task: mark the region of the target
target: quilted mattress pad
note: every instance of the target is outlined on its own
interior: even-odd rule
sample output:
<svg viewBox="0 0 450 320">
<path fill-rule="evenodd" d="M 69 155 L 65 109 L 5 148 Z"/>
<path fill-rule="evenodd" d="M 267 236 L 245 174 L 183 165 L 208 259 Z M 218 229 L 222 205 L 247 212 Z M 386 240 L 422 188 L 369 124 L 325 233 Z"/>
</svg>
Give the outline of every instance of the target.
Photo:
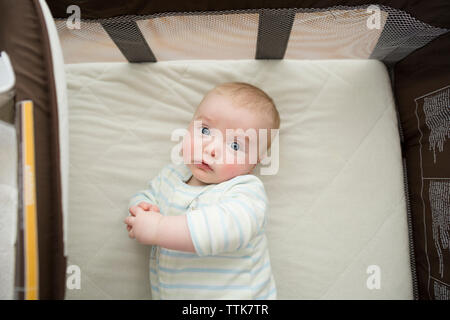
<svg viewBox="0 0 450 320">
<path fill-rule="evenodd" d="M 114 63 L 106 64 L 75 64 L 66 66 L 69 106 L 70 149 L 69 158 L 69 206 L 67 238 L 68 265 L 77 265 L 81 273 L 81 288 L 66 289 L 66 299 L 151 299 L 148 268 L 149 248 L 129 239 L 123 221 L 127 214 L 128 199 L 137 191 L 142 189 L 170 159 L 171 150 L 179 142 L 170 140 L 174 129 L 186 128 L 193 112 L 205 93 L 217 84 L 229 81 L 248 82 L 261 88 L 273 98 L 280 113 L 279 168 L 276 175 L 259 175 L 265 186 L 269 201 L 267 232 L 272 267 L 280 299 L 413 299 L 409 258 L 407 220 L 400 146 L 396 112 L 387 71 L 383 64 L 375 60 L 355 60 L 273 61 L 241 60 L 237 61 L 176 61 L 141 64 Z"/>
</svg>

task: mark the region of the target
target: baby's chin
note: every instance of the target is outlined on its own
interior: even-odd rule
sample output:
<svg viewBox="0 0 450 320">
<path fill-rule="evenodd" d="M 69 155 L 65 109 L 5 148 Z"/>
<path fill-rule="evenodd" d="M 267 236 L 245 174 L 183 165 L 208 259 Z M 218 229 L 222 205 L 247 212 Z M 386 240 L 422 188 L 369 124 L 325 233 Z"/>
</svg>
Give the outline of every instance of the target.
<svg viewBox="0 0 450 320">
<path fill-rule="evenodd" d="M 234 176 L 232 177 L 223 177 L 218 175 L 214 170 L 210 171 L 206 171 L 199 168 L 194 165 L 190 164 L 192 165 L 188 165 L 189 168 L 194 177 L 200 182 L 204 184 L 218 184 L 234 178 Z"/>
</svg>

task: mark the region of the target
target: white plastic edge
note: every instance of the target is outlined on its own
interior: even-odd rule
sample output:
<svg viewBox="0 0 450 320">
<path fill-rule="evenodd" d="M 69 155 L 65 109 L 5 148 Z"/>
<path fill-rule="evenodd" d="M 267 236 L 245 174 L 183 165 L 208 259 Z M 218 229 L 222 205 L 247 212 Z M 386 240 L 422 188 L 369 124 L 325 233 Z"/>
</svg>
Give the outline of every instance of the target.
<svg viewBox="0 0 450 320">
<path fill-rule="evenodd" d="M 67 239 L 68 206 L 68 198 L 69 194 L 68 189 L 69 185 L 68 181 L 69 175 L 69 133 L 68 110 L 67 91 L 65 69 L 61 46 L 54 20 L 48 7 L 44 0 L 39 0 L 45 20 L 46 25 L 49 36 L 56 90 L 58 109 L 59 135 L 60 157 L 61 177 L 62 199 L 63 221 L 63 229 L 64 255 L 67 256 Z"/>
<path fill-rule="evenodd" d="M 15 83 L 15 77 L 9 57 L 5 51 L 1 51 L 3 52 L 0 52 L 0 94 L 12 90 Z"/>
</svg>

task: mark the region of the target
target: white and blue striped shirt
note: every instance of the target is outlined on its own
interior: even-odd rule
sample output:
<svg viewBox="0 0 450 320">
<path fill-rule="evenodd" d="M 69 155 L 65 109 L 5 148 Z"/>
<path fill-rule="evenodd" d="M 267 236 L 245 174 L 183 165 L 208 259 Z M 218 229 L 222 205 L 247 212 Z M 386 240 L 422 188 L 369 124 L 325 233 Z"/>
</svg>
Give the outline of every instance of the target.
<svg viewBox="0 0 450 320">
<path fill-rule="evenodd" d="M 149 188 L 138 193 L 130 200 L 130 207 L 142 201 L 157 205 L 163 215 L 177 215 L 186 214 L 190 232 L 196 252 L 192 253 L 166 249 L 158 246 L 152 246 L 150 258 L 150 279 L 153 299 L 276 299 L 276 289 L 270 263 L 267 240 L 264 231 L 266 223 L 267 197 L 262 182 L 255 175 L 241 175 L 222 183 L 203 186 L 191 186 L 185 183 L 193 176 L 185 164 L 175 165 L 170 164 L 163 168 L 156 178 L 150 181 Z"/>
</svg>

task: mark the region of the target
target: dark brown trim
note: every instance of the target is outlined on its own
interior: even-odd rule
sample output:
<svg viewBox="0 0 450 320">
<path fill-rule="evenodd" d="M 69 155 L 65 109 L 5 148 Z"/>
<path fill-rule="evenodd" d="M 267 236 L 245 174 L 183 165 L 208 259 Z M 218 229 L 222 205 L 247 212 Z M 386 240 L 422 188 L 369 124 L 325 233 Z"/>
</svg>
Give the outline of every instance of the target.
<svg viewBox="0 0 450 320">
<path fill-rule="evenodd" d="M 124 0 L 112 0 L 108 1 L 100 0 L 79 1 L 73 0 L 48 0 L 47 2 L 55 18 L 66 18 L 70 15 L 66 13 L 68 6 L 73 5 L 78 5 L 81 10 L 81 19 L 94 19 L 109 18 L 122 15 L 147 15 L 171 12 L 194 12 L 211 11 L 234 10 L 256 9 L 305 8 L 325 8 L 339 5 L 344 6 L 353 6 L 373 4 L 383 5 L 402 10 L 422 21 L 436 27 L 450 29 L 450 1 L 446 0 L 414 1 L 416 0 L 380 0 L 376 1 L 366 0 L 266 0 L 237 0 L 217 1 L 209 0 L 187 1 L 183 0 L 173 1 Z"/>
<path fill-rule="evenodd" d="M 41 26 L 41 39 L 43 46 L 43 50 L 48 78 L 47 79 L 49 103 L 49 121 L 51 132 L 50 137 L 50 156 L 49 161 L 51 173 L 49 178 L 52 186 L 52 192 L 50 198 L 53 205 L 51 212 L 40 212 L 39 233 L 40 258 L 45 260 L 40 263 L 40 299 L 64 299 L 65 285 L 66 263 L 64 255 L 62 195 L 61 184 L 60 148 L 59 143 L 59 128 L 58 105 L 56 93 L 56 87 L 53 62 L 50 42 L 44 16 L 38 0 L 33 0 L 34 7 Z M 48 287 L 43 286 L 48 283 Z M 44 246 L 41 251 L 41 245 Z"/>
<path fill-rule="evenodd" d="M 448 57 L 450 50 L 450 32 L 434 40 L 424 47 L 414 52 L 395 65 L 394 93 L 396 97 L 404 138 L 403 146 L 406 157 L 408 180 L 408 190 L 411 208 L 411 219 L 419 299 L 448 299 L 450 291 L 450 256 L 447 248 L 440 243 L 440 239 L 435 236 L 441 223 L 437 216 L 440 212 L 439 207 L 445 203 L 435 189 L 435 185 L 445 181 L 450 181 L 450 140 L 446 137 L 440 137 L 445 140 L 442 149 L 431 145 L 430 136 L 433 131 L 444 129 L 445 121 L 442 120 L 449 115 L 444 102 L 445 99 L 430 99 L 450 87 L 450 61 Z M 428 97 L 428 107 L 424 107 L 424 97 Z M 439 208 L 436 211 L 436 202 Z"/>
<path fill-rule="evenodd" d="M 38 228 L 40 299 L 60 299 L 64 298 L 66 260 L 64 256 L 61 189 L 59 150 L 58 115 L 55 83 L 50 45 L 42 11 L 38 0 L 1 0 L 0 5 L 0 50 L 5 50 L 10 57 L 16 78 L 16 101 L 32 100 L 34 104 L 36 167 L 36 185 Z"/>
</svg>

